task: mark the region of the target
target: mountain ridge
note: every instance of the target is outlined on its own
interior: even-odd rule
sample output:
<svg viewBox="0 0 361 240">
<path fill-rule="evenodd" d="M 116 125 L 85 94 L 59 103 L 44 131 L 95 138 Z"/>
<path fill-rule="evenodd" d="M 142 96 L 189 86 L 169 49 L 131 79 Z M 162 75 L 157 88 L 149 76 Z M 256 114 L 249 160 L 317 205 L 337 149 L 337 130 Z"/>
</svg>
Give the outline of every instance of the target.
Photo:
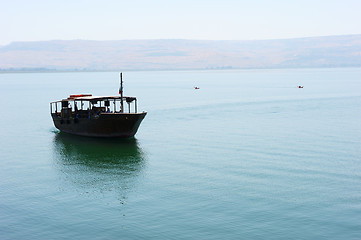
<svg viewBox="0 0 361 240">
<path fill-rule="evenodd" d="M 168 70 L 201 69 L 238 69 L 261 68 L 298 68 L 321 67 L 361 67 L 361 34 L 359 35 L 346 35 L 300 38 L 260 40 L 198 40 L 176 39 L 123 40 L 98 41 L 94 40 L 57 40 L 22 42 L 14 42 L 4 46 L 0 46 L 0 71 L 107 71 L 130 70 Z"/>
</svg>

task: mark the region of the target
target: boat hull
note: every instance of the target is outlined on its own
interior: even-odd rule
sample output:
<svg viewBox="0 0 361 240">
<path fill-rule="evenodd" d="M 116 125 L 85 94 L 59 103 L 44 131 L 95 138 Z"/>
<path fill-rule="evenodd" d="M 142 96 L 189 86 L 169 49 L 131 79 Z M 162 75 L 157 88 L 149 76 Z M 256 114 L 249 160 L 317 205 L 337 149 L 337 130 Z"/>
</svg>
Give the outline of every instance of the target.
<svg viewBox="0 0 361 240">
<path fill-rule="evenodd" d="M 84 136 L 95 137 L 111 137 L 126 138 L 133 137 L 136 133 L 142 121 L 145 117 L 147 113 L 143 112 L 141 113 L 103 113 L 98 115 L 81 118 L 77 117 L 65 118 L 60 117 L 58 114 L 54 113 L 51 114 L 55 127 L 61 131 L 66 133 Z"/>
</svg>

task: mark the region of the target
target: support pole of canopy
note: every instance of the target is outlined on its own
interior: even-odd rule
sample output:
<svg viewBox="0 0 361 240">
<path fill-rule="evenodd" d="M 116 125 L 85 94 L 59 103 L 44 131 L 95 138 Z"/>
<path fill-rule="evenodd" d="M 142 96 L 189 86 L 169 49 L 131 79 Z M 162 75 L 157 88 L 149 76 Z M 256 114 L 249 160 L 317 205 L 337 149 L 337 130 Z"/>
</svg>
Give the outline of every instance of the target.
<svg viewBox="0 0 361 240">
<path fill-rule="evenodd" d="M 123 100 L 123 84 L 122 75 L 122 71 L 120 74 L 120 88 L 119 92 L 120 90 L 121 100 L 121 113 L 125 112 L 124 111 Z"/>
</svg>

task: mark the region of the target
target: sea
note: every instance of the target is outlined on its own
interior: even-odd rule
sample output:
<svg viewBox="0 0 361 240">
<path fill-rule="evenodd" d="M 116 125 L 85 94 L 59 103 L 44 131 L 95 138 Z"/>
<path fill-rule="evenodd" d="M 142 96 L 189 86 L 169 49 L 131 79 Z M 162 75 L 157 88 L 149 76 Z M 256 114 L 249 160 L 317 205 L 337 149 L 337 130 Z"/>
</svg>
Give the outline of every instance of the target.
<svg viewBox="0 0 361 240">
<path fill-rule="evenodd" d="M 277 69 L 166 71 L 123 71 L 124 95 L 138 97 L 138 111 L 147 111 L 147 115 L 134 138 L 124 140 L 80 137 L 62 133 L 54 127 L 50 114 L 50 102 L 65 98 L 72 94 L 119 95 L 119 72 L 1 73 L 0 80 L 0 240 L 50 239 L 229 239 L 361 239 L 361 68 L 316 68 L 311 69 Z"/>
</svg>

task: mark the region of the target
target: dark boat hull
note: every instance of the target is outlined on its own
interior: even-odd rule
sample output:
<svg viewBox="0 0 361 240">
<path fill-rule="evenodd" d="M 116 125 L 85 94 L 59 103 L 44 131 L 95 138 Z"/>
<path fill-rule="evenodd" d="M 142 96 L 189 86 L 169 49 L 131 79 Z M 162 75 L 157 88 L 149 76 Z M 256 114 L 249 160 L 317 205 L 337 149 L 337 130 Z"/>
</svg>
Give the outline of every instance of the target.
<svg viewBox="0 0 361 240">
<path fill-rule="evenodd" d="M 61 131 L 66 133 L 84 136 L 95 137 L 113 137 L 126 138 L 133 137 L 136 133 L 142 121 L 146 115 L 146 111 L 142 113 L 103 113 L 98 115 L 81 118 L 76 117 L 74 118 L 62 118 L 55 113 L 51 114 L 54 122 L 55 127 Z"/>
</svg>

